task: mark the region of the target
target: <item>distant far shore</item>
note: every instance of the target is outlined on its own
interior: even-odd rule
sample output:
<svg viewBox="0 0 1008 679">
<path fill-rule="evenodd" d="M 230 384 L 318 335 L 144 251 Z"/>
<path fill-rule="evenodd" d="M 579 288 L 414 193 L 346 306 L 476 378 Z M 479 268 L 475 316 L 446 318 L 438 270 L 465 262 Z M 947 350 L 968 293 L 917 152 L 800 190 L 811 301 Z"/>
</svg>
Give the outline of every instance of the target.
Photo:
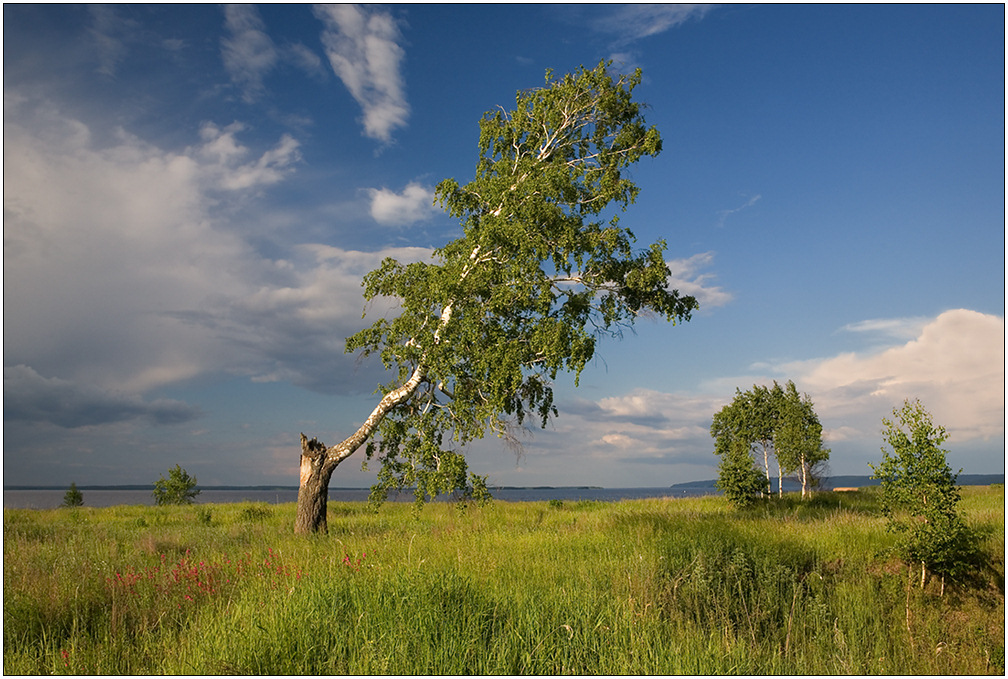
<svg viewBox="0 0 1008 679">
<path fill-rule="evenodd" d="M 817 490 L 828 491 L 839 489 L 847 490 L 870 486 L 877 486 L 880 482 L 870 476 L 862 475 L 838 475 L 825 477 Z M 996 484 L 1004 484 L 1005 474 L 963 474 L 958 475 L 957 484 L 961 486 L 982 486 Z M 670 488 L 674 490 L 692 490 L 709 489 L 714 492 L 716 480 L 706 480 L 674 484 Z M 800 491 L 800 483 L 794 479 L 785 477 L 783 484 L 784 492 Z M 777 487 L 776 476 L 772 481 L 775 492 Z"/>
<path fill-rule="evenodd" d="M 603 491 L 640 490 L 645 487 L 609 487 L 582 485 L 578 486 L 560 486 L 539 485 L 535 486 L 492 486 L 490 491 L 576 491 L 580 490 Z M 879 481 L 867 475 L 839 475 L 824 478 L 819 490 L 832 490 L 838 488 L 854 488 L 878 485 Z M 259 492 L 280 491 L 298 491 L 298 485 L 270 485 L 198 485 L 200 491 L 255 491 Z M 970 474 L 962 473 L 957 480 L 960 486 L 1004 484 L 1005 474 Z M 148 484 L 116 484 L 110 485 L 78 484 L 77 488 L 82 491 L 150 491 L 154 484 Z M 715 479 L 709 479 L 679 483 L 661 487 L 675 491 L 680 490 L 689 490 L 693 491 L 709 489 L 712 493 L 716 492 Z M 3 485 L 3 491 L 44 490 L 66 490 L 67 485 L 12 485 Z M 784 477 L 784 491 L 800 490 L 800 485 L 796 480 Z M 371 487 L 342 487 L 330 486 L 330 491 L 369 491 Z M 773 481 L 776 489 L 776 477 Z"/>
</svg>

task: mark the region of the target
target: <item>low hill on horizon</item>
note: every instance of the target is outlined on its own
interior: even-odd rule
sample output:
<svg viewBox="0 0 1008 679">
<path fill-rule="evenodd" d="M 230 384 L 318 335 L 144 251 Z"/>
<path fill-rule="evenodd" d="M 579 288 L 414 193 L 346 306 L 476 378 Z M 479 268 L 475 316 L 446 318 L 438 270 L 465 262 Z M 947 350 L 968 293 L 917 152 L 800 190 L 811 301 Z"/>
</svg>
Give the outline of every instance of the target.
<svg viewBox="0 0 1008 679">
<path fill-rule="evenodd" d="M 819 490 L 832 490 L 836 488 L 858 488 L 868 486 L 877 486 L 881 482 L 867 475 L 837 475 L 823 478 Z M 1004 484 L 1005 474 L 963 474 L 959 475 L 956 483 L 961 486 Z M 673 489 L 692 490 L 709 489 L 713 492 L 718 492 L 715 487 L 716 479 L 697 481 L 674 484 L 669 487 Z M 783 485 L 785 492 L 800 491 L 801 487 L 800 482 L 785 477 Z M 776 480 L 774 480 L 774 487 L 776 490 Z"/>
</svg>

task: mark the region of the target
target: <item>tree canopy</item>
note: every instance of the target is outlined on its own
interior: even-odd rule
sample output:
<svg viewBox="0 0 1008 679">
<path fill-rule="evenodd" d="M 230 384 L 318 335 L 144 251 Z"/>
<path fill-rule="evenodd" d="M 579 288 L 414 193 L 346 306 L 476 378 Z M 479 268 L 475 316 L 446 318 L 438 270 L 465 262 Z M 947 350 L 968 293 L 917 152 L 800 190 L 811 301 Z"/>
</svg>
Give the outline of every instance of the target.
<svg viewBox="0 0 1008 679">
<path fill-rule="evenodd" d="M 557 79 L 548 71 L 544 87 L 517 93 L 514 109 L 490 111 L 481 118 L 475 178 L 465 184 L 446 178 L 436 189 L 437 202 L 462 224 L 462 236 L 435 251 L 433 261 L 405 264 L 389 258 L 363 279 L 364 298 L 390 297 L 399 301 L 399 315 L 381 319 L 347 339 L 346 350 L 379 355 L 396 379 L 379 387 L 382 399 L 363 426 L 343 443 L 319 450 L 330 462 L 342 460 L 373 436 L 366 448 L 368 460 L 376 457 L 382 465 L 373 497 L 380 499 L 392 488 L 415 486 L 418 500 L 481 481 L 477 476 L 466 479 L 467 466 L 457 447 L 491 432 L 507 439 L 530 418 L 543 426 L 555 413 L 552 383 L 559 371 L 572 372 L 576 379 L 594 354 L 598 336 L 619 334 L 643 314 L 654 314 L 675 323 L 688 320 L 698 304 L 695 298 L 670 289 L 663 239 L 639 251 L 632 232 L 620 224 L 619 214 L 633 203 L 639 191 L 626 170 L 644 156 L 656 156 L 663 146 L 657 129 L 648 126 L 632 94 L 642 74 L 614 77 L 604 62 Z"/>
<path fill-rule="evenodd" d="M 783 388 L 775 380 L 772 387 L 757 385 L 745 392 L 737 389 L 733 401 L 714 414 L 710 432 L 715 441 L 715 454 L 721 456 L 718 485 L 732 504 L 738 506 L 749 504 L 759 493 L 771 494 L 769 457 L 775 455 L 778 465 L 778 492 L 782 493 L 783 474 L 797 472 L 802 485 L 802 498 L 807 496 L 814 468 L 829 458 L 829 450 L 822 445 L 822 428 L 809 396 L 799 394 L 793 382 L 789 380 Z M 763 472 L 757 470 L 753 453 L 759 453 L 763 460 Z"/>
</svg>

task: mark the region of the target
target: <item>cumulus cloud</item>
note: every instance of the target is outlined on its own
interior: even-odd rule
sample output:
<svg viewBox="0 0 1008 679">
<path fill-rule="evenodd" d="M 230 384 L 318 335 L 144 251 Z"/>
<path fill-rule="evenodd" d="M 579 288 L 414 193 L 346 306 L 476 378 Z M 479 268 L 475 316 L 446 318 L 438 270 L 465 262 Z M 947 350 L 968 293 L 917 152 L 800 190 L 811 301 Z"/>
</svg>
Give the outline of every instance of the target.
<svg viewBox="0 0 1008 679">
<path fill-rule="evenodd" d="M 950 431 L 950 444 L 958 455 L 952 462 L 976 472 L 990 469 L 969 464 L 989 465 L 991 461 L 976 452 L 1004 435 L 1004 318 L 961 309 L 948 311 L 923 323 L 913 338 L 868 351 L 848 352 L 816 360 L 768 365 L 769 375 L 726 376 L 695 391 L 670 393 L 642 388 L 594 400 L 576 399 L 559 404 L 560 415 L 548 431 L 536 434 L 527 454 L 537 456 L 536 467 L 555 469 L 591 461 L 592 470 L 611 469 L 612 485 L 617 485 L 626 465 L 650 465 L 657 485 L 686 477 L 716 476 L 716 461 L 709 429 L 713 414 L 732 399 L 735 388 L 793 379 L 800 391 L 809 393 L 824 425 L 824 439 L 835 450 L 831 466 L 840 473 L 869 473 L 865 461 L 877 458 L 882 419 L 906 398 L 920 398 L 937 422 Z M 852 325 L 862 331 L 877 330 L 902 335 L 917 322 L 913 319 L 878 319 Z"/>
<path fill-rule="evenodd" d="M 45 422 L 68 428 L 112 423 L 142 418 L 159 425 L 181 424 L 202 416 L 200 410 L 177 400 L 161 399 L 146 402 L 140 395 L 108 391 L 55 378 L 45 378 L 26 365 L 4 366 L 4 421 Z"/>
<path fill-rule="evenodd" d="M 938 423 L 943 424 L 957 441 L 987 439 L 1004 434 L 1004 318 L 965 309 L 945 311 L 922 326 L 916 337 L 904 343 L 871 352 L 842 354 L 824 359 L 781 365 L 783 371 L 796 375 L 804 390 L 817 395 L 817 404 L 849 438 L 855 430 L 865 435 L 878 433 L 881 418 L 906 399 L 920 398 Z M 904 330 L 916 325 L 917 321 L 896 321 L 885 323 L 877 320 L 860 327 Z"/>
<path fill-rule="evenodd" d="M 431 249 L 410 247 L 388 248 L 372 252 L 362 252 L 316 244 L 295 247 L 291 259 L 275 265 L 284 269 L 286 282 L 260 286 L 204 309 L 181 312 L 174 316 L 192 326 L 204 329 L 233 350 L 229 365 L 258 382 L 284 381 L 322 393 L 370 393 L 383 376 L 379 366 L 364 368 L 354 365 L 354 359 L 344 355 L 344 338 L 361 329 L 364 306 L 360 282 L 365 273 L 377 267 L 385 257 L 393 257 L 403 262 L 430 260 Z M 367 311 L 376 316 L 390 312 L 394 306 L 386 300 L 375 300 Z"/>
<path fill-rule="evenodd" d="M 667 287 L 676 290 L 685 295 L 692 295 L 699 301 L 701 310 L 724 305 L 731 301 L 732 295 L 721 288 L 710 283 L 715 275 L 699 272 L 713 262 L 714 252 L 706 252 L 694 255 L 688 258 L 666 261 L 671 273 Z"/>
<path fill-rule="evenodd" d="M 5 115 L 4 275 L 5 365 L 21 366 L 47 378 L 52 389 L 85 384 L 101 393 L 140 394 L 214 370 L 254 376 L 294 375 L 296 382 L 313 386 L 352 379 L 353 360 L 342 356 L 342 338 L 359 325 L 363 305 L 359 277 L 387 254 L 295 248 L 285 260 L 262 257 L 250 243 L 249 224 L 233 219 L 233 204 L 245 204 L 254 193 L 283 180 L 297 167 L 298 142 L 286 135 L 271 147 L 254 150 L 242 143 L 243 125 L 203 125 L 198 142 L 178 152 L 161 149 L 121 130 L 113 140 L 100 145 L 85 123 L 64 114 L 52 104 L 9 93 Z"/>
<path fill-rule="evenodd" d="M 315 13 L 325 26 L 321 38 L 332 69 L 342 81 L 363 110 L 364 135 L 389 144 L 394 129 L 405 126 L 410 112 L 400 67 L 405 53 L 400 45 L 401 35 L 397 22 L 388 12 L 351 5 L 316 5 Z"/>
<path fill-rule="evenodd" d="M 435 214 L 433 189 L 411 181 L 400 194 L 386 188 L 376 189 L 367 189 L 371 199 L 370 212 L 375 221 L 383 225 L 392 226 L 404 226 L 427 219 Z"/>
<path fill-rule="evenodd" d="M 204 173 L 213 179 L 215 184 L 224 190 L 235 191 L 277 183 L 292 171 L 294 164 L 300 160 L 299 142 L 288 134 L 284 134 L 276 146 L 266 151 L 250 162 L 243 162 L 250 154 L 250 150 L 237 141 L 236 135 L 247 128 L 241 123 L 233 123 L 223 129 L 212 123 L 205 123 L 199 131 L 204 143 L 195 149 L 195 153 L 209 161 L 203 169 Z"/>
</svg>

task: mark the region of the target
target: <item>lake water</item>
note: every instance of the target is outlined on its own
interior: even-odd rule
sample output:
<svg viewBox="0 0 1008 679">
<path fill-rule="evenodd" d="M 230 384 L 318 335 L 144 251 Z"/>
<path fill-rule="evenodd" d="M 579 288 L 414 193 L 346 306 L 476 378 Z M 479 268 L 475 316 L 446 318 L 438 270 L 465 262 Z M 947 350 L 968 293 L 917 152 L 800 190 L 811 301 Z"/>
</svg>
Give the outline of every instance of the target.
<svg viewBox="0 0 1008 679">
<path fill-rule="evenodd" d="M 628 488 L 618 489 L 561 487 L 557 488 L 504 488 L 491 491 L 495 499 L 506 501 L 546 501 L 555 499 L 563 501 L 591 500 L 600 501 L 663 497 L 685 497 L 709 494 L 709 490 L 658 488 Z M 250 501 L 276 504 L 297 502 L 297 489 L 293 488 L 275 489 L 252 489 L 202 490 L 196 499 L 196 504 L 212 504 Z M 24 508 L 47 509 L 61 506 L 66 490 L 35 489 L 23 490 L 3 489 L 3 505 L 5 509 Z M 81 488 L 85 507 L 105 507 L 121 505 L 155 505 L 151 490 L 90 490 Z M 367 501 L 370 489 L 340 489 L 330 488 L 329 500 L 334 502 L 349 501 Z M 398 496 L 390 495 L 390 501 L 413 501 L 413 493 L 405 493 Z"/>
</svg>

